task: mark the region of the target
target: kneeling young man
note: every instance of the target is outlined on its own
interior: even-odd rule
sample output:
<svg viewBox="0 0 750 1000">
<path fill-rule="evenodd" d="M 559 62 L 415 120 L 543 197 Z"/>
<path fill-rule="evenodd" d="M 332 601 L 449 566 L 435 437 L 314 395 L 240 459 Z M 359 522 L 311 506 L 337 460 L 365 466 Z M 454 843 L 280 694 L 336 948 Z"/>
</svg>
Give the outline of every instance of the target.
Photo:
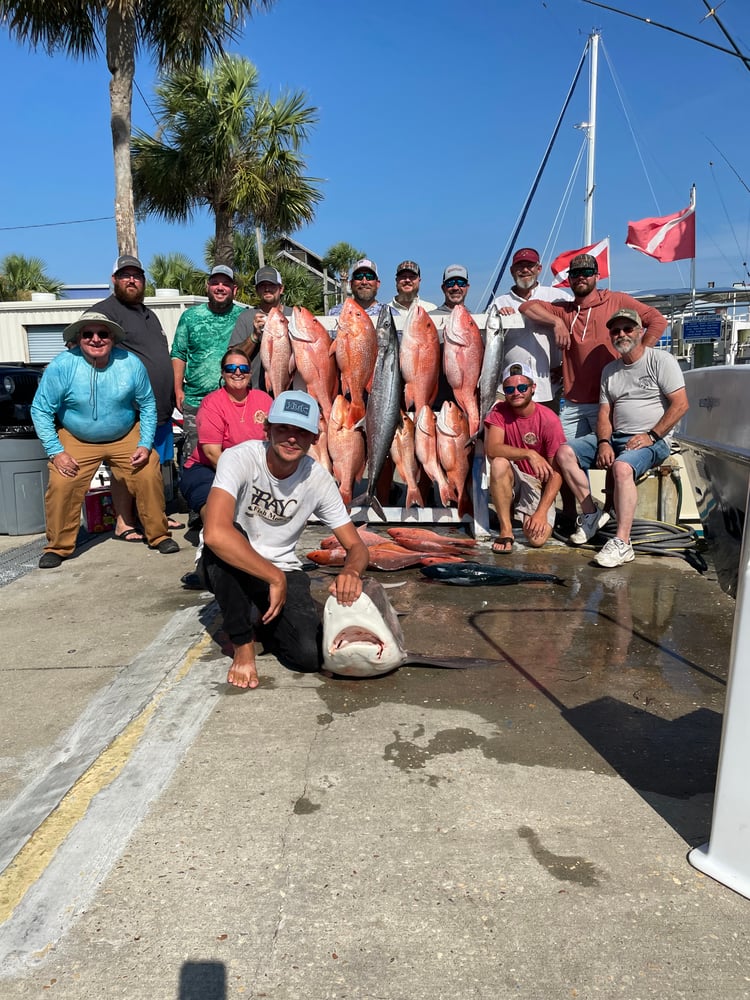
<svg viewBox="0 0 750 1000">
<path fill-rule="evenodd" d="M 499 536 L 493 544 L 493 551 L 503 554 L 511 552 L 513 545 L 513 514 L 521 515 L 524 535 L 532 547 L 541 547 L 551 535 L 555 518 L 555 499 L 562 483 L 561 476 L 552 463 L 558 449 L 565 441 L 559 417 L 547 407 L 535 404 L 533 396 L 536 385 L 531 370 L 523 364 L 513 363 L 504 370 L 502 384 L 505 399 L 495 404 L 486 417 L 485 452 L 490 462 L 490 491 L 499 522 Z"/>
<path fill-rule="evenodd" d="M 266 423 L 266 441 L 248 441 L 225 450 L 219 459 L 204 515 L 204 563 L 208 579 L 223 614 L 225 629 L 235 648 L 227 682 L 243 688 L 258 686 L 254 642 L 257 633 L 266 652 L 271 652 L 288 668 L 299 671 L 317 671 L 321 664 L 321 624 L 310 593 L 310 583 L 294 550 L 309 517 L 313 514 L 334 533 L 347 552 L 345 563 L 330 589 L 340 603 L 351 605 L 362 592 L 361 576 L 369 562 L 368 552 L 350 518 L 333 477 L 306 453 L 318 437 L 319 413 L 318 403 L 304 391 L 282 392 L 272 403 Z"/>
<path fill-rule="evenodd" d="M 595 467 L 612 471 L 614 482 L 614 504 L 617 523 L 616 535 L 596 554 L 595 562 L 602 567 L 614 567 L 632 561 L 634 557 L 630 534 L 637 504 L 637 479 L 669 457 L 671 431 L 689 408 L 683 375 L 678 363 L 670 353 L 643 346 L 643 326 L 636 310 L 622 309 L 613 314 L 607 322 L 612 344 L 621 357 L 603 368 L 596 433 L 577 438 L 561 447 L 555 461 L 581 507 L 577 530 L 569 540 L 575 544 L 583 544 L 593 537 L 607 516 L 592 500 L 585 470 Z"/>
</svg>

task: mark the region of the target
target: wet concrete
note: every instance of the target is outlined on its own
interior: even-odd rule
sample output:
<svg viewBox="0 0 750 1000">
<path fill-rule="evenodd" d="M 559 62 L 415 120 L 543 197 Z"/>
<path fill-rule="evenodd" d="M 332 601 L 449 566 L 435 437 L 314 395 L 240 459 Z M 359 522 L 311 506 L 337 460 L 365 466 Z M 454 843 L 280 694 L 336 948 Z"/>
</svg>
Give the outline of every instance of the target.
<svg viewBox="0 0 750 1000">
<path fill-rule="evenodd" d="M 181 591 L 176 583 L 193 561 L 189 548 L 169 558 L 111 541 L 96 545 L 60 570 L 31 573 L 0 589 L 8 658 L 2 665 L 5 723 L 0 740 L 0 805 L 18 830 L 34 808 L 19 799 L 76 748 L 84 774 L 104 748 L 88 744 L 81 718 L 93 705 L 102 744 L 115 752 L 87 810 L 57 839 L 41 825 L 45 862 L 35 876 L 26 858 L 13 863 L 26 886 L 0 929 L 1 997 L 275 998 L 580 997 L 705 997 L 749 997 L 747 902 L 689 867 L 684 855 L 709 835 L 734 606 L 709 573 L 703 578 L 681 559 L 645 557 L 614 571 L 593 567 L 590 553 L 555 544 L 535 552 L 519 546 L 508 559 L 481 548 L 482 561 L 559 575 L 567 583 L 465 588 L 425 581 L 416 570 L 377 575 L 401 616 L 407 647 L 424 655 L 481 657 L 497 664 L 465 671 L 406 666 L 383 678 L 355 680 L 289 673 L 270 657 L 260 658 L 261 687 L 252 693 L 228 689 L 220 619 L 209 596 Z M 311 566 L 314 594 L 324 601 L 330 577 Z M 315 549 L 321 532 L 310 529 L 299 551 Z M 121 752 L 116 737 L 138 727 Z M 0 906 L 12 893 L 0 875 Z"/>
</svg>

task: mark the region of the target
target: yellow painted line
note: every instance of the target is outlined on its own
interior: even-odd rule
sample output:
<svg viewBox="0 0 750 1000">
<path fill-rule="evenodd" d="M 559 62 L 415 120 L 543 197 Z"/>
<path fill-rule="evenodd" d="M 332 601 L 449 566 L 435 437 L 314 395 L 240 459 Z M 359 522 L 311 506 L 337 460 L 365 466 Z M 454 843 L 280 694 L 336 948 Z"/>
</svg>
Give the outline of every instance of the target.
<svg viewBox="0 0 750 1000">
<path fill-rule="evenodd" d="M 0 925 L 7 921 L 33 884 L 40 878 L 61 845 L 78 822 L 82 819 L 95 796 L 106 788 L 120 775 L 135 749 L 161 700 L 184 678 L 212 641 L 212 637 L 206 634 L 189 652 L 169 687 L 159 692 L 108 746 L 72 786 L 58 805 L 41 824 L 0 876 Z"/>
</svg>

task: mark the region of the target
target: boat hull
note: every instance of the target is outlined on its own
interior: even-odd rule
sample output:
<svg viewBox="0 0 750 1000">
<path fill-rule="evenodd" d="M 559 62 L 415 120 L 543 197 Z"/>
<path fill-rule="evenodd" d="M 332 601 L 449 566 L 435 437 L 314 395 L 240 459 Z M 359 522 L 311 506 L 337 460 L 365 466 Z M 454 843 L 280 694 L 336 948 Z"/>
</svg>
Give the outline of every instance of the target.
<svg viewBox="0 0 750 1000">
<path fill-rule="evenodd" d="M 738 570 L 747 503 L 750 474 L 750 420 L 747 415 L 750 396 L 750 365 L 708 367 L 687 371 L 685 377 L 690 408 L 674 435 L 683 450 L 683 458 L 694 493 L 694 498 L 707 540 L 711 543 L 713 558 L 721 588 L 736 597 Z"/>
</svg>

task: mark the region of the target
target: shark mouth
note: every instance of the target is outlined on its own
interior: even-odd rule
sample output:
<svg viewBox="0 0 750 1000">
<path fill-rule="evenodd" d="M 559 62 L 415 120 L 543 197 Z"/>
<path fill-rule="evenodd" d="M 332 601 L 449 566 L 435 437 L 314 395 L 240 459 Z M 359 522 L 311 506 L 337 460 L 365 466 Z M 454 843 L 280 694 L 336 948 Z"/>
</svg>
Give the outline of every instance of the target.
<svg viewBox="0 0 750 1000">
<path fill-rule="evenodd" d="M 376 660 L 380 660 L 386 647 L 386 643 L 378 636 L 368 629 L 358 626 L 351 626 L 342 630 L 335 636 L 330 648 L 331 653 L 341 650 L 354 645 L 364 645 L 377 647 L 377 653 L 373 652 Z"/>
</svg>

